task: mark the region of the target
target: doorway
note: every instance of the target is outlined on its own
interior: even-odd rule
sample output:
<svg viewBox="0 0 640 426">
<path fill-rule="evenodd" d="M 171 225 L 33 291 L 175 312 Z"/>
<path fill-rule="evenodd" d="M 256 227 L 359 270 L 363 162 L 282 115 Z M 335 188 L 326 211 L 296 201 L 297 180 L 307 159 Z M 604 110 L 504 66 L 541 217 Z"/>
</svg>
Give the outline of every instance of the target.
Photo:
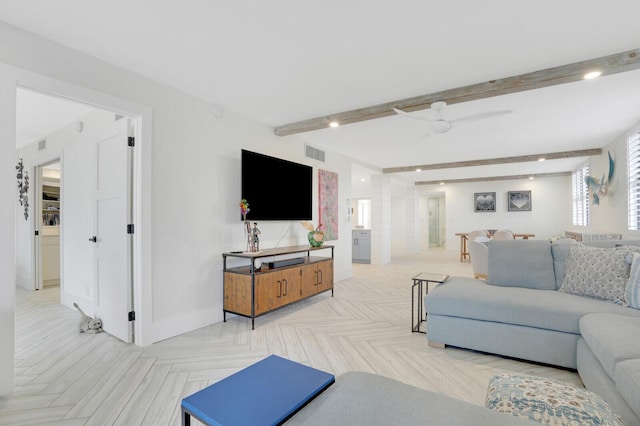
<svg viewBox="0 0 640 426">
<path fill-rule="evenodd" d="M 428 212 L 429 218 L 428 222 L 429 232 L 429 247 L 439 247 L 440 245 L 440 199 L 438 198 L 429 198 L 428 203 Z"/>
<path fill-rule="evenodd" d="M 427 242 L 421 244 L 421 249 L 440 248 L 446 246 L 446 232 L 445 228 L 446 218 L 446 211 L 445 194 L 441 193 L 431 193 L 421 197 L 420 206 L 420 218 L 421 234 L 425 237 L 422 241 Z"/>
<path fill-rule="evenodd" d="M 19 263 L 30 270 L 15 274 L 24 282 L 21 286 L 32 290 L 58 285 L 60 289 L 60 304 L 71 308 L 75 302 L 88 314 L 94 316 L 106 316 L 104 308 L 112 308 L 114 304 L 105 303 L 104 283 L 111 277 L 96 273 L 102 246 L 113 240 L 112 235 L 118 233 L 116 240 L 123 246 L 115 249 L 112 245 L 106 252 L 127 253 L 116 258 L 117 266 L 111 258 L 108 270 L 119 270 L 127 278 L 124 287 L 120 286 L 117 294 L 110 290 L 109 299 L 118 301 L 119 312 L 104 323 L 104 330 L 128 343 L 133 341 L 133 323 L 129 314 L 133 310 L 133 235 L 127 232 L 132 222 L 132 202 L 137 199 L 134 195 L 132 181 L 134 143 L 138 119 L 131 119 L 121 114 L 91 106 L 81 105 L 76 101 L 41 93 L 34 90 L 18 88 L 16 99 L 16 133 L 18 142 L 23 133 L 28 133 L 29 115 L 35 127 L 41 126 L 42 115 L 59 117 L 50 130 L 18 148 L 18 156 L 24 160 L 31 175 L 36 177 L 30 196 L 35 207 L 26 232 L 20 228 L 25 226 L 21 221 L 16 228 L 17 240 L 21 241 L 30 233 L 31 249 L 18 251 Z M 105 183 L 121 182 L 121 176 L 126 176 L 126 185 L 119 186 L 117 196 L 126 201 L 127 215 L 117 215 L 123 221 L 115 226 L 105 226 L 105 215 L 99 218 L 98 198 L 99 187 L 105 188 Z M 124 147 L 125 154 L 112 154 L 123 152 L 121 148 L 109 148 L 116 145 Z M 59 163 L 57 174 L 51 170 Z M 68 110 L 68 115 L 59 113 Z M 96 232 L 100 226 L 102 234 Z"/>
<path fill-rule="evenodd" d="M 36 203 L 36 213 L 34 217 L 34 224 L 36 231 L 34 247 L 36 264 L 34 273 L 36 290 L 41 290 L 46 287 L 60 287 L 61 277 L 61 264 L 60 227 L 62 219 L 61 176 L 60 160 L 58 159 L 53 162 L 42 165 L 36 167 L 36 178 L 34 196 Z"/>
</svg>

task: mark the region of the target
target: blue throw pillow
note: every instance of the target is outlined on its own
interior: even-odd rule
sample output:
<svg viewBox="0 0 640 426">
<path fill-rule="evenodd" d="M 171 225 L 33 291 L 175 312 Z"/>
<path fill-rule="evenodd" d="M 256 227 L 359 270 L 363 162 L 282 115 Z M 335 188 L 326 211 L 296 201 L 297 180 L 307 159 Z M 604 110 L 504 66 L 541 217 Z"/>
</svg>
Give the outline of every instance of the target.
<svg viewBox="0 0 640 426">
<path fill-rule="evenodd" d="M 624 421 L 612 410 L 604 399 L 594 393 L 557 380 L 525 375 L 497 374 L 490 379 L 486 400 L 486 407 L 507 414 L 528 419 L 540 423 L 548 425 L 579 425 L 622 426 Z"/>
</svg>

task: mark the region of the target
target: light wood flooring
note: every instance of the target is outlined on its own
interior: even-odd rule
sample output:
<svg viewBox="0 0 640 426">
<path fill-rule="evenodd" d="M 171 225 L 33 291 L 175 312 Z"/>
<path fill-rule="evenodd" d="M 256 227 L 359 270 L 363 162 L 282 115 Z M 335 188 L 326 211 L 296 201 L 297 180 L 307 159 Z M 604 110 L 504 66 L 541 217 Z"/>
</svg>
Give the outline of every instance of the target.
<svg viewBox="0 0 640 426">
<path fill-rule="evenodd" d="M 472 276 L 470 263 L 460 263 L 457 252 L 431 250 L 422 254 L 396 258 L 388 265 L 354 265 L 354 278 L 335 283 L 335 298 L 326 293 L 256 319 L 256 331 L 251 331 L 250 320 L 237 317 L 143 348 L 125 344 L 105 333 L 94 335 L 77 333 L 78 313 L 59 305 L 59 291 L 56 287 L 34 292 L 18 290 L 16 320 L 16 392 L 0 399 L 0 424 L 122 425 L 180 425 L 180 402 L 182 398 L 225 377 L 271 354 L 276 354 L 338 375 L 353 370 L 377 373 L 400 381 L 482 405 L 489 377 L 498 372 L 519 372 L 543 376 L 580 384 L 580 379 L 575 372 L 454 348 L 440 349 L 429 347 L 423 334 L 411 333 L 411 277 L 420 272 L 430 272 Z"/>
</svg>

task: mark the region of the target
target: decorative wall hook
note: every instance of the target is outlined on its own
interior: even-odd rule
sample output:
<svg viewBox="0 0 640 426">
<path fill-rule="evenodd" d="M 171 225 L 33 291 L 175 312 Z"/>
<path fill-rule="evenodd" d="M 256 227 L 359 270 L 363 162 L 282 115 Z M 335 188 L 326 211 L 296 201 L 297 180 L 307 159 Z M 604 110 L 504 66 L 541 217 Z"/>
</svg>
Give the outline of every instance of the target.
<svg viewBox="0 0 640 426">
<path fill-rule="evenodd" d="M 24 167 L 22 157 L 18 163 L 16 167 L 17 173 L 17 180 L 19 196 L 18 199 L 20 205 L 24 207 L 24 214 L 25 220 L 28 220 L 29 214 L 28 189 L 29 191 L 29 180 L 28 171 L 24 171 Z"/>
</svg>

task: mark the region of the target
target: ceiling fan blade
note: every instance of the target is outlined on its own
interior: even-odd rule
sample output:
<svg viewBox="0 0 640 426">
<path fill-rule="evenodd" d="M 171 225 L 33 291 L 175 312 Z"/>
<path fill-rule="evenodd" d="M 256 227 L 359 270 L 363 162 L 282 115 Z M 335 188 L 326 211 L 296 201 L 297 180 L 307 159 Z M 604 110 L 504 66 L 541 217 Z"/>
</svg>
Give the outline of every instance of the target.
<svg viewBox="0 0 640 426">
<path fill-rule="evenodd" d="M 431 119 L 423 117 L 418 117 L 406 112 L 396 108 L 394 108 L 394 110 L 396 113 L 405 117 L 417 120 L 426 121 L 432 121 Z"/>
<path fill-rule="evenodd" d="M 498 110 L 496 111 L 490 111 L 473 115 L 468 116 L 459 118 L 454 120 L 450 120 L 450 123 L 454 124 L 467 123 L 495 117 L 499 116 L 506 115 L 513 113 L 513 110 Z"/>
</svg>

